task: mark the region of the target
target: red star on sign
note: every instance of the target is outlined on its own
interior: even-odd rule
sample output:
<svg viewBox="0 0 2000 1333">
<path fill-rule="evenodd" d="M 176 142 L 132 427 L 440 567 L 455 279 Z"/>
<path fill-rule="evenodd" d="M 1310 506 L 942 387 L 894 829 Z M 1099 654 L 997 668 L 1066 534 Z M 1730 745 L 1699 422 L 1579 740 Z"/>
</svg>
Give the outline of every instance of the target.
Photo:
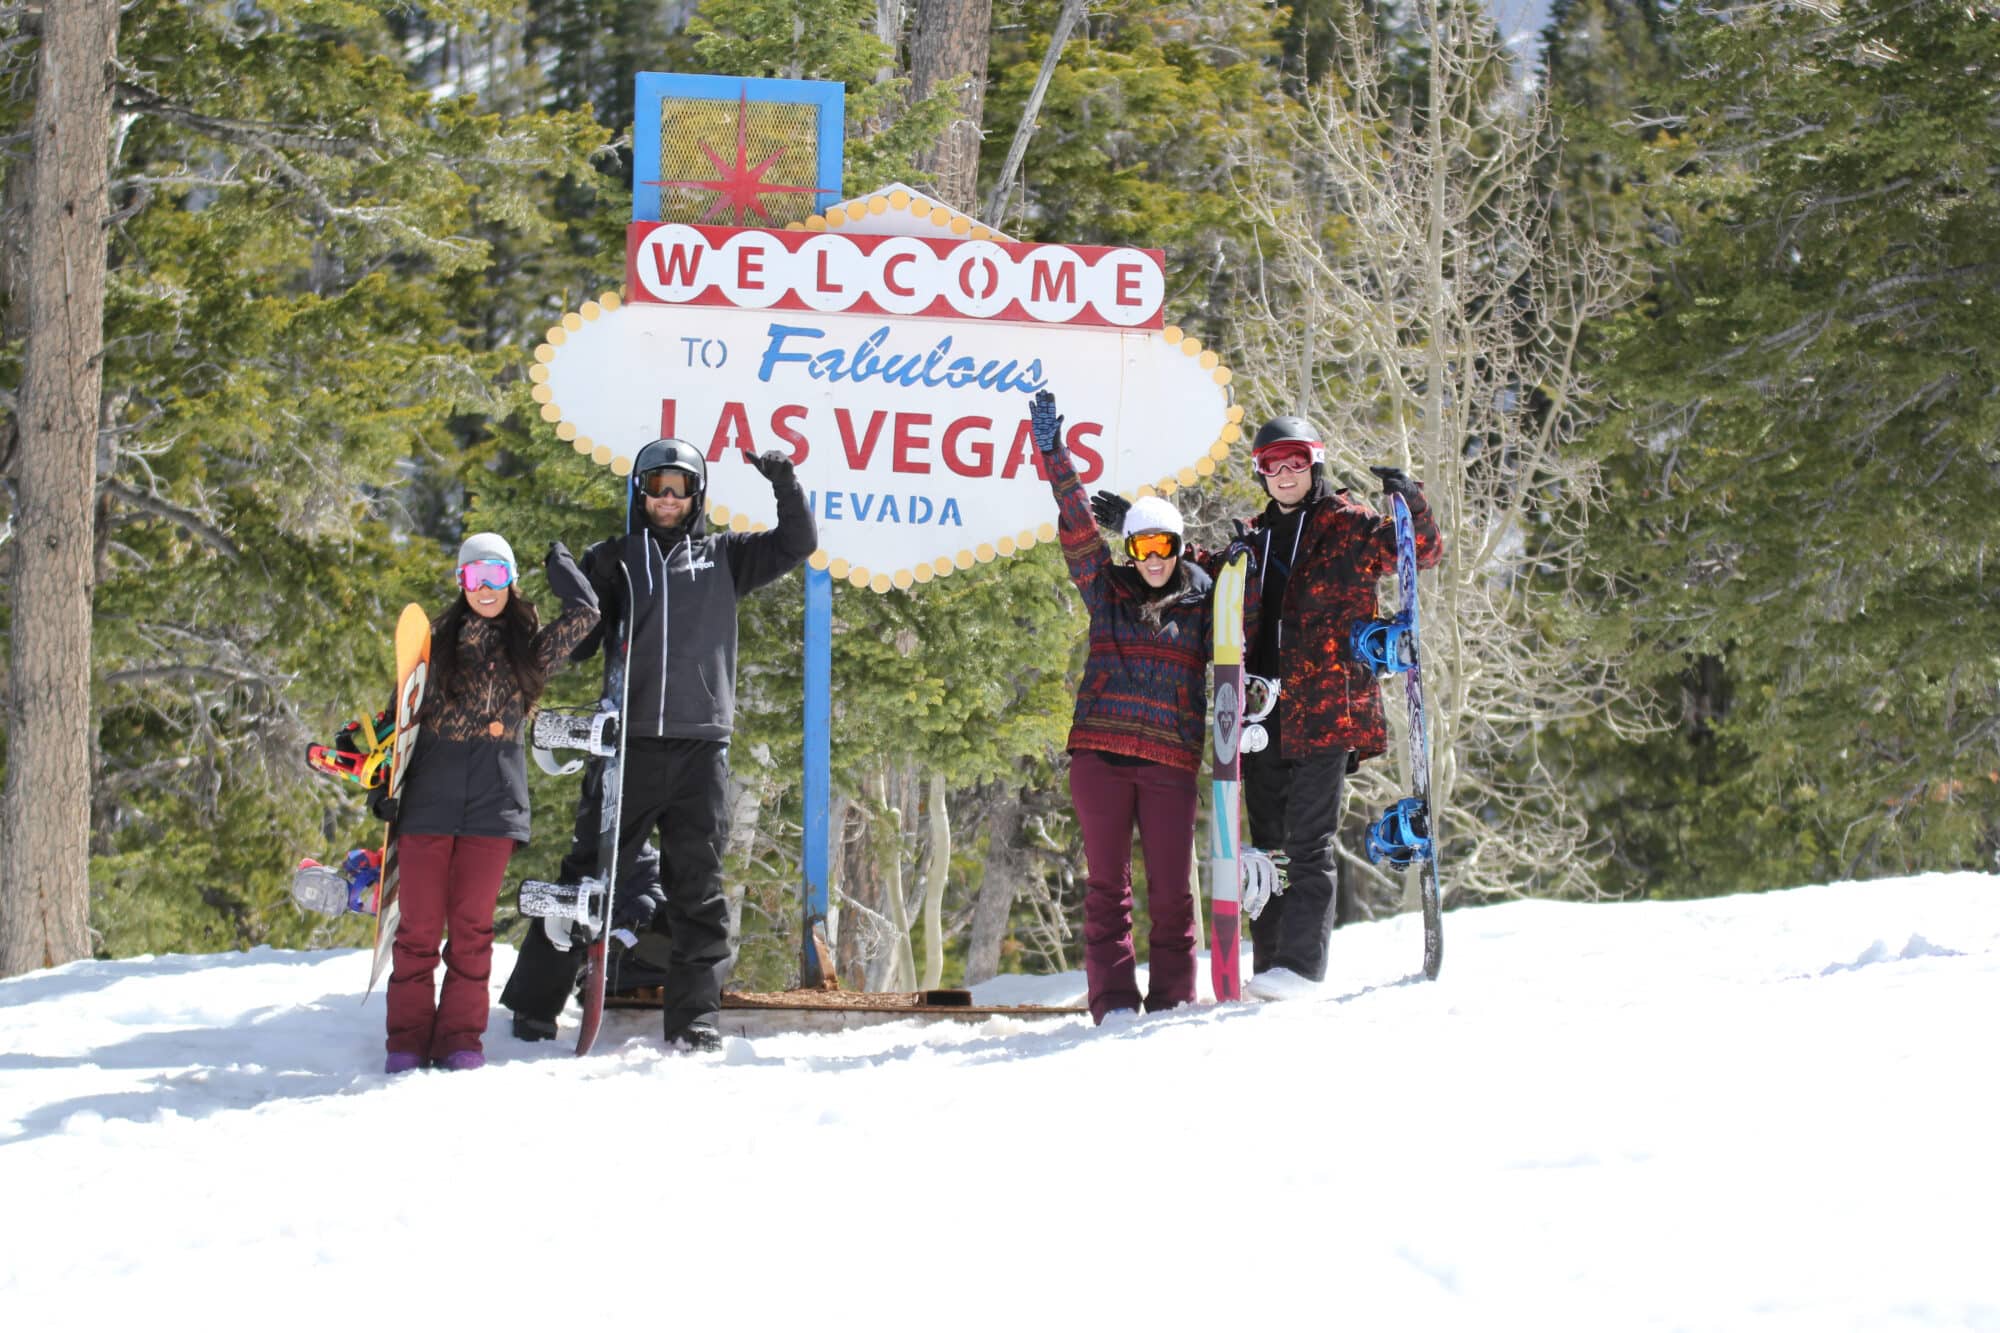
<svg viewBox="0 0 2000 1333">
<path fill-rule="evenodd" d="M 691 188 L 712 192 L 716 197 L 698 221 L 708 224 L 720 210 L 731 210 L 733 225 L 746 225 L 746 215 L 754 213 L 768 221 L 770 217 L 760 202 L 760 196 L 766 193 L 835 193 L 808 185 L 785 185 L 765 182 L 762 178 L 784 151 L 781 147 L 754 165 L 748 161 L 747 140 L 748 107 L 746 93 L 740 96 L 734 164 L 726 163 L 712 147 L 704 142 L 698 146 L 719 173 L 717 178 L 709 180 L 648 181 L 643 183 L 664 188 Z"/>
</svg>

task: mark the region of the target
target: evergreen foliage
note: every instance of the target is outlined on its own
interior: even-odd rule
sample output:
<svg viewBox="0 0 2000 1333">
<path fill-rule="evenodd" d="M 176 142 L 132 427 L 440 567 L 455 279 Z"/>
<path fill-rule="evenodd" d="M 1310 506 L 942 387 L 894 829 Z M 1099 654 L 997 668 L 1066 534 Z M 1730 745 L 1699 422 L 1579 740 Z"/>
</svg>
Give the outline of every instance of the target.
<svg viewBox="0 0 2000 1333">
<path fill-rule="evenodd" d="M 1646 155 L 1656 208 L 1649 233 L 1659 274 L 1646 299 L 1617 325 L 1613 386 L 1624 408 L 1610 425 L 1620 504 L 1596 544 L 1625 604 L 1616 620 L 1681 687 L 1682 730 L 1605 766 L 1600 826 L 1627 861 L 1637 889 L 1697 893 L 1919 869 L 1990 866 L 2000 841 L 1999 601 L 1987 557 L 2000 523 L 2000 419 L 1995 406 L 2000 205 L 1991 189 L 2000 158 L 2000 25 L 1976 7 L 1866 0 L 1839 8 L 1741 6 L 1724 21 L 1689 12 L 1676 20 L 1689 67 Z"/>
</svg>

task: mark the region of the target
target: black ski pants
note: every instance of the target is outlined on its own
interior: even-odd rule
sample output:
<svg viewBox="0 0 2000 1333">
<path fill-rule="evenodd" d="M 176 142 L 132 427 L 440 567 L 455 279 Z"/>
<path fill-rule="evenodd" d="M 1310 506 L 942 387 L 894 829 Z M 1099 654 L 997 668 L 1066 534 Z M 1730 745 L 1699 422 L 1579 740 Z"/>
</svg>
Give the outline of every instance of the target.
<svg viewBox="0 0 2000 1333">
<path fill-rule="evenodd" d="M 594 756 L 586 761 L 573 827 L 572 842 L 558 869 L 558 882 L 565 885 L 575 885 L 598 874 L 604 758 Z M 642 847 L 629 872 L 619 874 L 615 891 L 621 904 L 634 895 L 643 896 L 657 904 L 660 897 L 660 855 L 650 837 Z"/>
<path fill-rule="evenodd" d="M 670 1042 L 695 1023 L 718 1023 L 722 986 L 734 961 L 722 877 L 722 862 L 729 830 L 727 744 L 714 741 L 638 738 L 627 744 L 621 805 L 619 879 L 634 872 L 648 837 L 658 835 L 660 850 L 661 922 L 671 939 L 670 963 L 663 989 L 663 1034 Z M 575 986 L 583 950 L 558 951 L 541 930 L 530 929 L 501 1002 L 517 1014 L 553 1022 Z"/>
<path fill-rule="evenodd" d="M 1282 850 L 1289 861 L 1287 890 L 1271 899 L 1251 925 L 1254 973 L 1280 966 L 1316 982 L 1325 979 L 1328 946 L 1335 919 L 1337 878 L 1336 845 L 1349 750 L 1335 749 L 1296 760 L 1282 759 L 1274 743 L 1270 749 L 1241 758 L 1242 788 L 1251 845 L 1268 852 Z"/>
<path fill-rule="evenodd" d="M 575 987 L 582 960 L 579 954 L 555 949 L 538 923 L 530 927 L 501 996 L 502 1006 L 517 1014 L 553 1022 Z M 575 812 L 571 843 L 557 871 L 557 883 L 574 886 L 597 876 L 605 758 L 594 756 L 585 761 Z M 615 889 L 619 902 L 613 910 L 639 895 L 656 906 L 660 900 L 659 853 L 650 839 L 643 846 L 629 874 L 620 874 Z"/>
</svg>

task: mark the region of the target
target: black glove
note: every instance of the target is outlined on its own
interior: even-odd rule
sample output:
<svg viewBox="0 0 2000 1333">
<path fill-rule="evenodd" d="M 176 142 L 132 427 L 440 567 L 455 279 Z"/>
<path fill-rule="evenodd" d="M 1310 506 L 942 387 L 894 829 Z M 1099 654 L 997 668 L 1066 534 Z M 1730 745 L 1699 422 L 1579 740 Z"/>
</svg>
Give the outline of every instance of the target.
<svg viewBox="0 0 2000 1333">
<path fill-rule="evenodd" d="M 618 894 L 611 917 L 611 924 L 614 929 L 625 929 L 636 933 L 649 928 L 661 904 L 657 899 L 643 892 L 629 895 Z"/>
<path fill-rule="evenodd" d="M 794 463 L 786 452 L 776 449 L 768 450 L 761 454 L 755 454 L 745 448 L 744 459 L 775 487 L 792 482 L 794 475 Z"/>
<path fill-rule="evenodd" d="M 388 795 L 389 790 L 386 783 L 370 789 L 367 798 L 367 804 L 370 814 L 386 823 L 393 823 L 399 813 L 399 799 Z"/>
<path fill-rule="evenodd" d="M 1131 502 L 1108 490 L 1100 490 L 1090 499 L 1090 506 L 1096 522 L 1101 526 L 1114 531 L 1121 531 L 1124 519 L 1131 506 Z"/>
<path fill-rule="evenodd" d="M 1235 535 L 1221 553 L 1221 564 L 1226 565 L 1240 555 L 1247 555 L 1249 560 L 1248 572 L 1254 574 L 1257 568 L 1258 547 L 1253 540 L 1253 534 L 1247 523 L 1240 518 L 1233 520 Z"/>
<path fill-rule="evenodd" d="M 594 590 L 584 576 L 564 544 L 558 541 L 550 543 L 545 556 L 544 572 L 551 589 L 566 608 L 580 605 L 597 607 L 597 598 Z"/>
<path fill-rule="evenodd" d="M 1421 494 L 1419 485 L 1403 471 L 1397 468 L 1376 466 L 1369 469 L 1381 479 L 1384 495 L 1402 495 L 1407 501 L 1414 502 Z"/>
<path fill-rule="evenodd" d="M 1028 426 L 1035 434 L 1035 447 L 1047 455 L 1056 452 L 1056 441 L 1061 439 L 1063 419 L 1056 411 L 1056 396 L 1044 388 L 1028 406 Z"/>
</svg>

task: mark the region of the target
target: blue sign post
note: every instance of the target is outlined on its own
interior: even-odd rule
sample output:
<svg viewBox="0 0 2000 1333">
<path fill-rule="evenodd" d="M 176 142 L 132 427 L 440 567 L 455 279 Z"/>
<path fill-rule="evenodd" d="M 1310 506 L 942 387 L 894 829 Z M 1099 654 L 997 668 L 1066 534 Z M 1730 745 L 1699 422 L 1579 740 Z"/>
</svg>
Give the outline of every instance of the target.
<svg viewBox="0 0 2000 1333">
<path fill-rule="evenodd" d="M 822 201 L 840 199 L 844 158 L 844 86 L 833 82 L 643 73 L 636 80 L 633 221 L 678 221 L 733 226 L 780 226 L 815 212 Z M 827 569 L 808 566 L 804 572 L 804 827 L 800 985 L 813 990 L 837 984 L 825 931 L 829 912 L 830 711 L 832 577 Z"/>
</svg>

